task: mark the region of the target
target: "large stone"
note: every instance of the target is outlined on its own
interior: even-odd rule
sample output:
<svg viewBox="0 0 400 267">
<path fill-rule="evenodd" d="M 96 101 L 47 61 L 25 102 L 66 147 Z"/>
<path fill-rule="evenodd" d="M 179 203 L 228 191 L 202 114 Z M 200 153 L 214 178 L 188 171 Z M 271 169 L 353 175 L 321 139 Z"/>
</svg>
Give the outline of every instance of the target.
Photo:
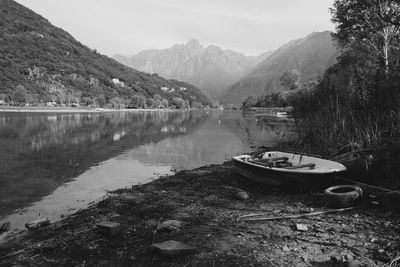
<svg viewBox="0 0 400 267">
<path fill-rule="evenodd" d="M 35 229 L 46 226 L 50 225 L 50 219 L 48 218 L 41 218 L 43 219 L 39 219 L 26 223 L 25 226 L 28 229 Z"/>
<path fill-rule="evenodd" d="M 240 191 L 236 193 L 235 196 L 238 200 L 244 200 L 242 201 L 249 199 L 249 196 L 247 192 L 243 191 Z"/>
<path fill-rule="evenodd" d="M 183 224 L 184 223 L 178 220 L 167 220 L 157 226 L 157 230 L 160 231 L 175 231 L 180 229 Z"/>
<path fill-rule="evenodd" d="M 308 231 L 308 227 L 306 225 L 297 223 L 296 226 L 296 230 L 304 232 Z"/>
<path fill-rule="evenodd" d="M 123 194 L 109 194 L 109 197 L 114 199 L 120 202 L 121 203 L 131 205 L 139 205 L 145 202 L 145 199 L 143 195 L 137 194 L 121 193 Z"/>
<path fill-rule="evenodd" d="M 97 230 L 103 234 L 110 235 L 108 236 L 113 236 L 118 234 L 122 231 L 120 223 L 105 221 L 95 225 Z"/>
<path fill-rule="evenodd" d="M 198 248 L 183 243 L 178 241 L 170 240 L 159 243 L 154 243 L 151 247 L 161 252 L 162 254 L 167 255 L 174 255 L 185 254 L 194 253 L 197 249 Z"/>
<path fill-rule="evenodd" d="M 0 234 L 4 232 L 6 232 L 10 230 L 10 222 L 7 222 L 3 223 L 0 227 Z"/>
</svg>

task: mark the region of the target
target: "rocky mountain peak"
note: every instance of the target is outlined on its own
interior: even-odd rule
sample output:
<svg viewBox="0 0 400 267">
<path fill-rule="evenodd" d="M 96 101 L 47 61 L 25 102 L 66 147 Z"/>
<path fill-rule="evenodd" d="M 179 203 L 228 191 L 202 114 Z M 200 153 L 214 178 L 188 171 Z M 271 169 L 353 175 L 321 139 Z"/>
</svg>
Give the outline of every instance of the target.
<svg viewBox="0 0 400 267">
<path fill-rule="evenodd" d="M 152 73 L 156 73 L 165 78 L 181 80 L 197 85 L 205 94 L 211 97 L 215 97 L 218 93 L 217 92 L 231 85 L 238 79 L 265 58 L 265 54 L 259 57 L 246 57 L 241 53 L 228 50 L 224 50 L 217 46 L 211 45 L 206 48 L 202 46 L 199 40 L 195 39 L 191 39 L 185 44 L 176 44 L 170 48 L 158 50 L 147 56 L 141 52 L 132 57 L 128 58 L 115 57 L 116 60 L 133 68 Z"/>
<path fill-rule="evenodd" d="M 186 47 L 192 55 L 201 54 L 204 49 L 202 45 L 200 44 L 199 40 L 195 39 L 190 39 L 188 43 L 185 45 Z"/>
</svg>

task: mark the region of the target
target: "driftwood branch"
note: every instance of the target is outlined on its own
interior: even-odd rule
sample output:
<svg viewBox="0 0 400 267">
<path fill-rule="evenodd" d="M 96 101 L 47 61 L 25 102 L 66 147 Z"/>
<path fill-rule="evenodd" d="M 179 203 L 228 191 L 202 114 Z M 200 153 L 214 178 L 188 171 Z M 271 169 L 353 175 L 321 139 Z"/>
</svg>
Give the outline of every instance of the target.
<svg viewBox="0 0 400 267">
<path fill-rule="evenodd" d="M 254 214 L 244 215 L 237 218 L 237 221 L 267 221 L 283 219 L 291 219 L 305 217 L 309 216 L 313 216 L 330 213 L 340 212 L 345 211 L 351 210 L 355 207 L 351 207 L 347 208 L 335 209 L 330 210 L 317 212 L 307 213 L 295 215 L 278 216 L 268 217 L 261 217 L 267 215 L 265 214 Z"/>
</svg>

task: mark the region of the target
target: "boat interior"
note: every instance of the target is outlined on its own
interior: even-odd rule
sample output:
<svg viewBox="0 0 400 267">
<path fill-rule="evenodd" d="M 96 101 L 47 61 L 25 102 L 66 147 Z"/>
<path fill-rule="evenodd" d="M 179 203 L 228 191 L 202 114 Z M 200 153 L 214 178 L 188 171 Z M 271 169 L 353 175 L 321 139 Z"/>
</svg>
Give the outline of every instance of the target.
<svg viewBox="0 0 400 267">
<path fill-rule="evenodd" d="M 275 168 L 283 170 L 310 171 L 312 170 L 317 172 L 325 170 L 337 171 L 341 171 L 345 170 L 345 167 L 339 163 L 332 161 L 319 158 L 315 157 L 308 156 L 301 154 L 297 154 L 284 152 L 274 151 L 268 151 L 254 157 L 248 156 L 241 159 L 250 163 L 262 166 L 271 168 Z"/>
</svg>

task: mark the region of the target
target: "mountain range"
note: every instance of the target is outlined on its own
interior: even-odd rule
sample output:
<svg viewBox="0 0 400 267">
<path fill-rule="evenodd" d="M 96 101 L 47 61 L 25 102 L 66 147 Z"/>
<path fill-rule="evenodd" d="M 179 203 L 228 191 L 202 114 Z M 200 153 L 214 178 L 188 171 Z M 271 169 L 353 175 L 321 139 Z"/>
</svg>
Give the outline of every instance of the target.
<svg viewBox="0 0 400 267">
<path fill-rule="evenodd" d="M 131 57 L 119 55 L 113 56 L 116 60 L 135 69 L 151 73 L 156 73 L 163 77 L 181 80 L 196 85 L 205 95 L 219 100 L 224 104 L 232 104 L 239 106 L 249 96 L 257 97 L 263 95 L 281 91 L 289 89 L 280 83 L 280 79 L 284 73 L 295 74 L 298 79 L 297 83 L 301 84 L 322 75 L 324 71 L 336 62 L 337 52 L 329 31 L 323 32 L 315 32 L 303 38 L 291 41 L 272 52 L 267 52 L 257 56 L 246 56 L 241 53 L 229 50 L 225 50 L 213 45 L 204 48 L 198 40 L 193 39 L 185 44 L 177 44 L 168 49 L 150 50 L 143 51 Z"/>
<path fill-rule="evenodd" d="M 168 80 L 156 74 L 144 73 L 130 68 L 83 45 L 64 30 L 54 26 L 46 19 L 20 4 L 10 0 L 0 0 L 0 100 L 22 104 L 38 104 L 50 101 L 56 101 L 61 104 L 70 103 L 82 103 L 86 105 L 120 107 L 126 106 L 134 98 L 144 105 L 168 105 L 178 98 L 181 107 L 191 105 L 196 102 L 196 106 L 210 104 L 210 100 L 194 86 L 177 80 Z"/>
<path fill-rule="evenodd" d="M 303 38 L 291 41 L 278 49 L 256 66 L 232 86 L 225 91 L 220 99 L 222 103 L 240 105 L 247 97 L 252 96 L 256 97 L 279 91 L 289 90 L 280 84 L 280 79 L 285 72 L 289 72 L 298 76 L 299 81 L 296 81 L 300 84 L 316 78 L 324 73 L 324 71 L 335 63 L 338 54 L 329 31 L 315 32 Z"/>
<path fill-rule="evenodd" d="M 178 44 L 166 49 L 161 49 L 145 50 L 131 57 L 119 55 L 115 55 L 114 59 L 128 66 L 141 71 L 152 73 L 156 73 L 161 76 L 168 79 L 175 79 L 190 83 L 201 89 L 203 93 L 212 98 L 216 98 L 222 90 L 232 85 L 255 66 L 268 56 L 270 52 L 264 53 L 258 56 L 245 56 L 244 54 L 230 50 L 224 50 L 214 45 L 203 47 L 198 40 L 192 39 L 187 44 Z"/>
<path fill-rule="evenodd" d="M 49 101 L 56 101 L 61 104 L 79 103 L 95 106 L 120 107 L 126 106 L 134 100 L 144 105 L 151 106 L 168 105 L 175 101 L 174 106 L 187 107 L 193 104 L 198 107 L 212 104 L 208 97 L 217 98 L 224 104 L 233 104 L 239 106 L 249 96 L 259 96 L 288 89 L 280 81 L 283 74 L 288 73 L 295 74 L 300 85 L 319 76 L 336 61 L 337 53 L 329 31 L 313 33 L 303 38 L 289 42 L 273 52 L 267 52 L 257 56 L 246 56 L 241 53 L 229 50 L 225 50 L 213 45 L 204 48 L 199 41 L 193 39 L 185 44 L 178 44 L 167 49 L 143 51 L 132 57 L 114 56 L 118 61 L 107 57 L 82 44 L 65 31 L 49 23 L 46 19 L 27 8 L 11 0 L 0 0 L 0 100 L 21 103 L 39 104 Z"/>
</svg>

